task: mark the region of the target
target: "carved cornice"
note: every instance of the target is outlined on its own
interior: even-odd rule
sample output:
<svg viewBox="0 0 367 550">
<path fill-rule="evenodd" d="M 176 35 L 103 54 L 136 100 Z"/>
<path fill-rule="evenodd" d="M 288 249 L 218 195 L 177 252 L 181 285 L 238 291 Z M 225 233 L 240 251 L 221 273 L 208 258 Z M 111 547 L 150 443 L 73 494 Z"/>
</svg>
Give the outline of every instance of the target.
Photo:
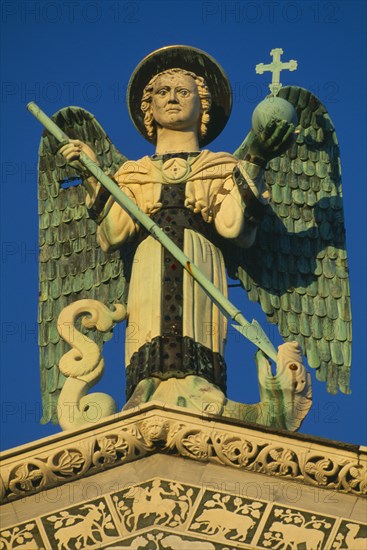
<svg viewBox="0 0 367 550">
<path fill-rule="evenodd" d="M 200 415 L 178 408 L 149 404 L 128 412 L 120 414 L 83 429 L 67 432 L 2 453 L 2 476 L 1 501 L 6 502 L 20 498 L 115 467 L 137 460 L 155 453 L 163 453 L 226 466 L 285 479 L 323 488 L 362 496 L 367 494 L 367 456 L 365 448 L 309 437 L 299 434 L 290 434 L 256 426 L 247 426 L 243 423 L 231 421 L 208 415 Z"/>
</svg>

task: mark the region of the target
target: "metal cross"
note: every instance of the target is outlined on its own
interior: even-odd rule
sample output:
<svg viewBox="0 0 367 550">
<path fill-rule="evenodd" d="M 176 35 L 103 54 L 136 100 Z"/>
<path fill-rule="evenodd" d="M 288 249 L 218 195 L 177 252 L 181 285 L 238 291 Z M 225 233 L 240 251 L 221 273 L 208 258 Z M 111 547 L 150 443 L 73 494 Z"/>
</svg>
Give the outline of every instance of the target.
<svg viewBox="0 0 367 550">
<path fill-rule="evenodd" d="M 286 69 L 292 71 L 297 70 L 297 61 L 291 60 L 288 62 L 281 62 L 280 57 L 285 52 L 280 48 L 276 48 L 271 50 L 270 54 L 273 58 L 272 63 L 266 65 L 263 63 L 258 64 L 255 68 L 257 74 L 262 74 L 266 71 L 270 71 L 272 74 L 272 82 L 269 86 L 271 92 L 275 97 L 282 86 L 280 82 L 280 72 Z"/>
</svg>

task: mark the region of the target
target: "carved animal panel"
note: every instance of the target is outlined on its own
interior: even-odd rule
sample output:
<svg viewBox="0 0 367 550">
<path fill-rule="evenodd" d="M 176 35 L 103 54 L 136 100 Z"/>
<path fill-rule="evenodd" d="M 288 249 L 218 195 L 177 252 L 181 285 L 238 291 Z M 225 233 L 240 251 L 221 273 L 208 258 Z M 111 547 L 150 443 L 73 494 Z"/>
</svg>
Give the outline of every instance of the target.
<svg viewBox="0 0 367 550">
<path fill-rule="evenodd" d="M 103 498 L 80 506 L 70 508 L 43 518 L 42 519 L 46 532 L 54 550 L 82 550 L 89 547 L 93 548 L 104 543 L 114 540 L 118 534 L 107 504 Z"/>
<path fill-rule="evenodd" d="M 367 524 L 361 524 L 344 520 L 343 520 L 338 530 L 339 531 L 334 540 L 332 546 L 332 550 L 346 549 L 355 550 L 365 550 L 367 547 Z"/>
<path fill-rule="evenodd" d="M 297 550 L 302 547 L 305 550 L 324 550 L 326 542 L 336 519 L 324 516 L 320 516 L 304 511 L 274 507 L 272 513 L 270 514 L 259 542 L 259 547 L 270 548 L 273 550 Z"/>
<path fill-rule="evenodd" d="M 112 499 L 124 530 L 128 532 L 134 532 L 137 530 L 150 525 L 164 525 L 168 527 L 176 527 L 183 524 L 186 520 L 196 498 L 198 494 L 198 488 L 194 488 L 177 483 L 156 479 L 151 481 L 119 492 L 112 495 Z"/>
<path fill-rule="evenodd" d="M 251 540 L 261 517 L 266 507 L 265 504 L 249 499 L 236 496 L 225 495 L 211 491 L 207 491 L 190 525 L 189 530 L 202 534 L 223 538 L 224 540 L 244 542 Z"/>
<path fill-rule="evenodd" d="M 118 491 L 114 490 L 103 497 L 79 503 L 65 509 L 51 510 L 47 515 L 33 519 L 28 522 L 6 528 L 0 532 L 0 550 L 49 550 L 113 550 L 123 549 L 142 550 L 232 550 L 262 548 L 272 550 L 365 550 L 367 539 L 367 526 L 350 519 L 327 516 L 316 511 L 286 507 L 281 504 L 243 496 L 241 483 L 231 490 L 236 494 L 228 494 L 222 485 L 212 482 L 194 486 L 167 479 L 154 478 L 135 485 L 129 485 Z"/>
</svg>

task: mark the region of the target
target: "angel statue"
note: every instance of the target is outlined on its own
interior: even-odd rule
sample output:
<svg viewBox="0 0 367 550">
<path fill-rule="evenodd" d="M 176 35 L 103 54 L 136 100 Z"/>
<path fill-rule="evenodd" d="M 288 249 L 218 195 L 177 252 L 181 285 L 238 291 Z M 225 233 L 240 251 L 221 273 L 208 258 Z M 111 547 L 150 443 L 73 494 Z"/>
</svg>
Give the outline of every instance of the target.
<svg viewBox="0 0 367 550">
<path fill-rule="evenodd" d="M 48 130 L 43 133 L 40 148 L 39 173 L 40 223 L 40 333 L 43 421 L 58 421 L 65 430 L 89 421 L 90 403 L 99 403 L 104 416 L 115 411 L 113 399 L 104 394 L 86 394 L 103 373 L 102 341 L 111 338 L 113 323 L 126 318 L 125 358 L 126 366 L 126 410 L 151 400 L 296 431 L 311 406 L 311 382 L 302 360 L 302 353 L 330 393 L 349 392 L 351 322 L 341 191 L 339 152 L 334 128 L 326 109 L 310 91 L 293 86 L 277 89 L 278 97 L 293 105 L 299 124 L 273 116 L 256 132 L 252 129 L 234 154 L 204 149 L 223 131 L 231 111 L 231 87 L 223 70 L 213 58 L 197 48 L 172 45 L 153 52 L 139 63 L 130 80 L 127 95 L 129 114 L 137 130 L 155 147 L 155 154 L 135 161 L 128 160 L 118 151 L 94 117 L 82 108 L 65 107 L 51 118 L 71 139 L 60 147 Z M 215 286 L 222 295 L 227 296 L 227 275 L 238 280 L 252 301 L 258 301 L 270 322 L 277 323 L 285 343 L 278 348 L 276 372 L 273 376 L 269 359 L 260 349 L 256 354 L 261 402 L 247 405 L 226 398 L 226 365 L 224 357 L 227 321 L 220 308 L 175 258 L 126 211 L 79 160 L 83 152 L 148 216 L 155 222 Z M 72 416 L 69 403 L 75 403 Z"/>
</svg>

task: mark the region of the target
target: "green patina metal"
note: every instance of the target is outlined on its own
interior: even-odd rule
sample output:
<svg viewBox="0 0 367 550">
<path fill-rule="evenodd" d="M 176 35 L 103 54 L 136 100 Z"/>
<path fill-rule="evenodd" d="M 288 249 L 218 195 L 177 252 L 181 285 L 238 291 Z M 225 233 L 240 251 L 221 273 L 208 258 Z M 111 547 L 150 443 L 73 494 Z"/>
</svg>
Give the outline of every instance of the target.
<svg viewBox="0 0 367 550">
<path fill-rule="evenodd" d="M 82 152 L 80 156 L 80 161 L 114 198 L 119 205 L 126 210 L 158 240 L 186 270 L 202 287 L 224 314 L 234 320 L 239 325 L 233 325 L 240 333 L 252 342 L 268 356 L 276 362 L 277 352 L 257 321 L 248 322 L 239 309 L 228 300 L 198 268 L 175 244 L 154 221 L 150 218 L 116 186 L 115 182 L 108 177 L 101 169 L 101 167 Z M 31 102 L 26 108 L 36 117 L 55 138 L 61 144 L 67 143 L 69 139 L 66 135 L 35 103 Z"/>
<path fill-rule="evenodd" d="M 351 360 L 351 316 L 350 293 L 342 197 L 340 155 L 335 129 L 324 106 L 310 91 L 292 86 L 280 88 L 278 96 L 294 104 L 299 121 L 297 140 L 286 154 L 271 160 L 268 164 L 265 175 L 272 199 L 257 235 L 255 246 L 239 254 L 236 260 L 236 272 L 251 300 L 259 302 L 269 321 L 278 324 L 280 334 L 286 341 L 297 340 L 320 381 L 326 381 L 329 393 L 350 393 L 349 383 Z M 251 131 L 234 155 L 240 159 L 245 157 L 253 137 Z"/>
</svg>

